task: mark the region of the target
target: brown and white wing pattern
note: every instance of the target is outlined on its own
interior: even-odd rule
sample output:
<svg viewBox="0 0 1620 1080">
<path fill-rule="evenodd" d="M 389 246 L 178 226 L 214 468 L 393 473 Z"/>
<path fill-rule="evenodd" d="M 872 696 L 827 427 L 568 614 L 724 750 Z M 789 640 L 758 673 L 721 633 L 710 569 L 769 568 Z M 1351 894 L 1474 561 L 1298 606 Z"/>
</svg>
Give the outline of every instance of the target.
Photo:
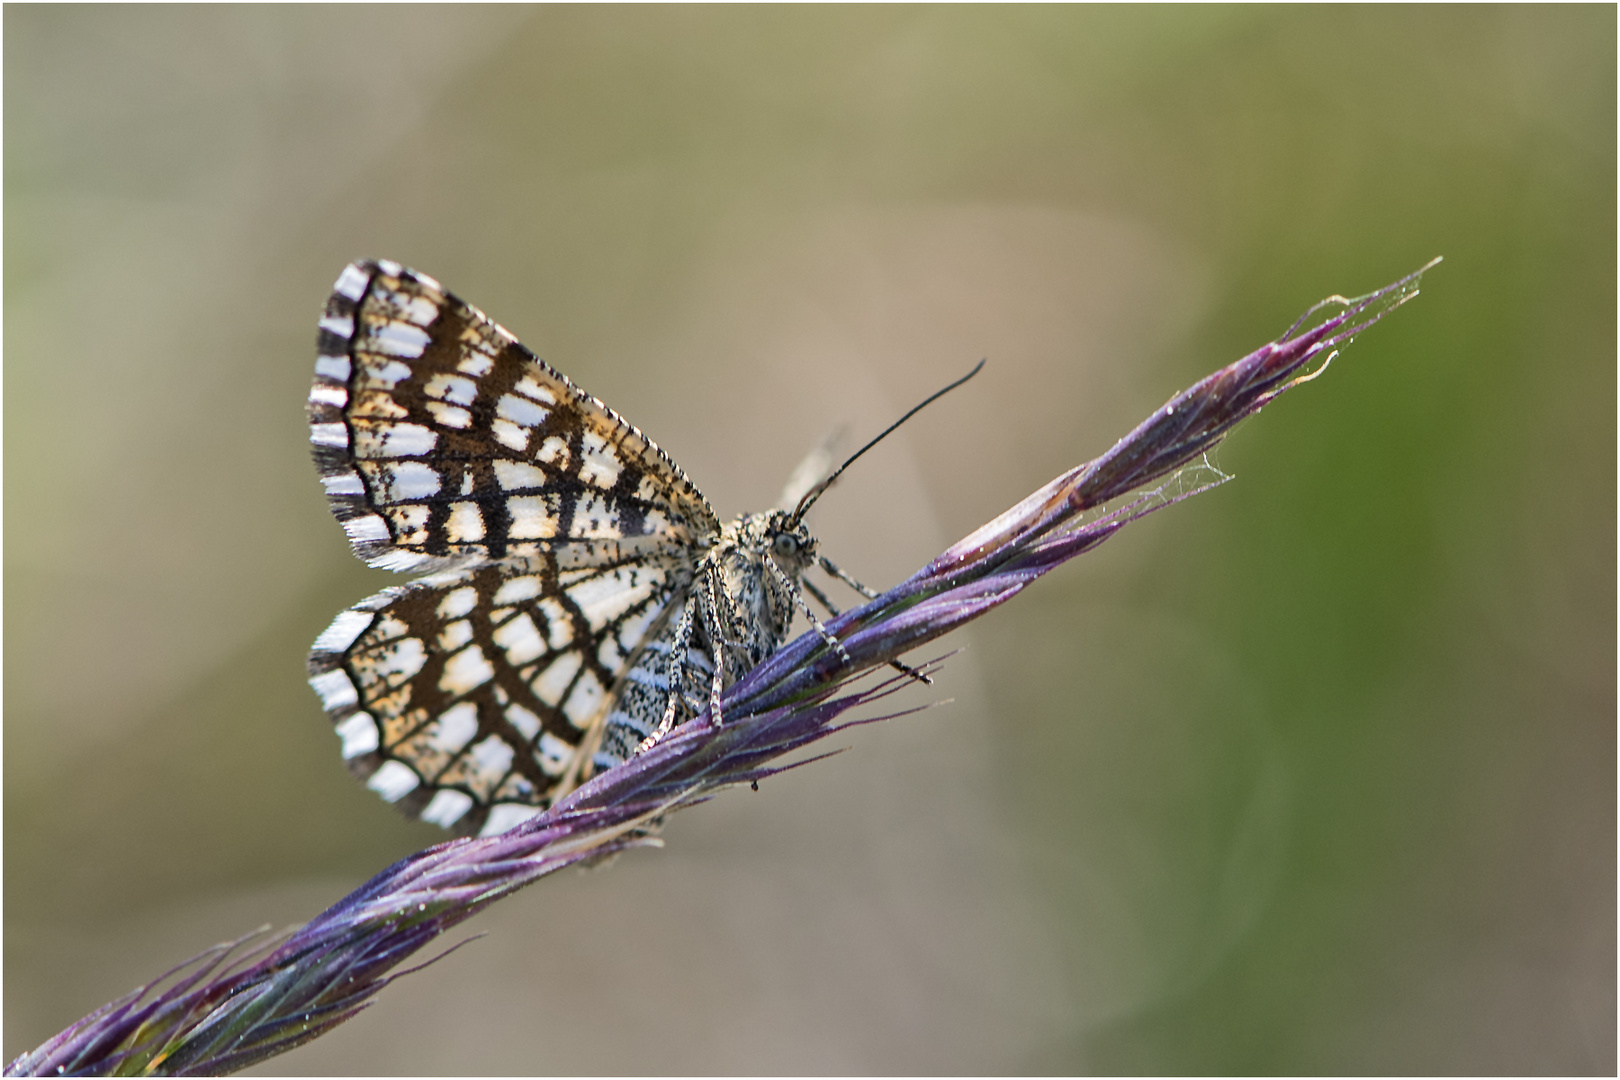
<svg viewBox="0 0 1620 1080">
<path fill-rule="evenodd" d="M 696 565 L 720 531 L 712 510 L 681 470 L 634 427 L 530 353 L 512 335 L 426 277 L 384 260 L 346 267 L 320 319 L 315 379 L 307 407 L 314 455 L 331 506 L 358 556 L 374 566 L 431 573 L 345 610 L 314 644 L 309 679 L 336 725 L 348 764 L 388 801 L 457 832 L 498 831 L 537 811 L 584 778 L 607 718 L 652 640 L 665 635 L 688 595 Z"/>
<path fill-rule="evenodd" d="M 412 815 L 461 833 L 502 831 L 540 809 L 589 774 L 580 772 L 615 701 L 623 676 L 649 637 L 659 634 L 690 581 L 689 566 L 628 548 L 596 565 L 570 569 L 551 553 L 526 563 L 507 562 L 441 572 L 378 594 L 340 615 L 315 643 L 310 659 L 311 682 L 334 721 L 348 766 L 384 798 Z"/>
<path fill-rule="evenodd" d="M 430 279 L 388 261 L 362 261 L 348 266 L 338 280 L 320 322 L 315 377 L 307 408 L 314 454 L 329 501 L 359 557 L 374 566 L 396 570 L 425 570 L 607 541 L 654 535 L 691 550 L 720 531 L 712 510 L 682 470 L 636 428 L 532 354 L 504 329 Z"/>
</svg>

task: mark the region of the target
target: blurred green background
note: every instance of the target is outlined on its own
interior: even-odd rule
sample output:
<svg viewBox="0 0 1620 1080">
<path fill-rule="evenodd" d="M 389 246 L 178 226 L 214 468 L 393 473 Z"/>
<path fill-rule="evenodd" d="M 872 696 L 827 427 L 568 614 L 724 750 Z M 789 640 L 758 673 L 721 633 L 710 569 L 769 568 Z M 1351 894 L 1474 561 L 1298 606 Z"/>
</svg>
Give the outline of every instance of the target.
<svg viewBox="0 0 1620 1080">
<path fill-rule="evenodd" d="M 725 515 L 768 505 L 802 452 L 840 422 L 861 438 L 984 356 L 988 369 L 864 460 L 816 510 L 824 550 L 871 584 L 886 586 L 1062 469 L 1099 453 L 1176 390 L 1277 335 L 1320 296 L 1366 292 L 1444 254 L 1420 298 L 1361 339 L 1329 373 L 1245 425 L 1216 457 L 1236 482 L 1140 523 L 966 631 L 935 695 L 953 704 L 846 736 L 851 752 L 673 819 L 666 850 L 551 879 L 479 918 L 488 937 L 385 993 L 376 1008 L 270 1071 L 393 1073 L 607 1072 L 1612 1073 L 1616 1070 L 1616 13 L 1614 8 L 16 7 L 5 8 L 5 1057 L 216 940 L 301 920 L 439 832 L 404 822 L 347 776 L 301 666 L 308 644 L 338 610 L 390 582 L 352 559 L 315 483 L 302 420 L 317 312 L 347 260 L 387 255 L 438 277 L 661 441 Z"/>
</svg>

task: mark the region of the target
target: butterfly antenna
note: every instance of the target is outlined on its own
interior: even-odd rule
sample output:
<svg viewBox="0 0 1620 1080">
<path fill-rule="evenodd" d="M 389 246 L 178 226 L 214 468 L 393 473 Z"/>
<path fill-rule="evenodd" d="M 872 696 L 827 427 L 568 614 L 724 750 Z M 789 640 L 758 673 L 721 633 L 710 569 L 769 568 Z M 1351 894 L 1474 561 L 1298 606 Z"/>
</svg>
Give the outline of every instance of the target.
<svg viewBox="0 0 1620 1080">
<path fill-rule="evenodd" d="M 987 360 L 982 359 L 968 373 L 932 394 L 912 408 L 882 432 L 854 453 L 826 478 L 812 488 L 801 498 L 790 519 L 790 525 L 796 527 L 813 504 L 851 464 L 922 409 L 944 395 L 973 378 L 982 368 Z"/>
</svg>

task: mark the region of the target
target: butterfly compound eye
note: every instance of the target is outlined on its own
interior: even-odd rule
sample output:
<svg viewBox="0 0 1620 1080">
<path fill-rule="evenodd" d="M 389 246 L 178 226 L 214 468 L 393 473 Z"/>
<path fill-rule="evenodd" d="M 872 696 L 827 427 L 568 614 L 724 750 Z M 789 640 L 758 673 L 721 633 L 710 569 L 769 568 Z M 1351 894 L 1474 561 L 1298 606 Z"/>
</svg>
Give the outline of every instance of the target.
<svg viewBox="0 0 1620 1080">
<path fill-rule="evenodd" d="M 788 533 L 777 533 L 772 542 L 772 547 L 775 554 L 781 557 L 790 557 L 798 552 L 799 546 L 795 538 Z"/>
</svg>

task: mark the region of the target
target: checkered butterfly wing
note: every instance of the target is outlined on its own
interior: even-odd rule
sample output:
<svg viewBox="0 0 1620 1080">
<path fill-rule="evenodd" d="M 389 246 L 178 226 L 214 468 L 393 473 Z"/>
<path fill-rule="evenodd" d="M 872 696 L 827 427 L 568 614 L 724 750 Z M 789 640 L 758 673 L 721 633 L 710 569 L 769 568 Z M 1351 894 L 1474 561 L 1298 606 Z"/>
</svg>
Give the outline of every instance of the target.
<svg viewBox="0 0 1620 1080">
<path fill-rule="evenodd" d="M 375 567 L 433 572 L 403 587 L 386 590 L 341 614 L 315 644 L 310 659 L 311 680 L 336 724 L 351 768 L 408 811 L 461 832 L 498 831 L 540 808 L 580 780 L 585 760 L 639 650 L 666 629 L 690 586 L 693 568 L 719 527 L 707 502 L 669 457 L 622 418 L 534 356 L 503 329 L 429 279 L 389 262 L 361 262 L 344 269 L 321 318 L 315 379 L 308 410 L 315 458 L 332 507 L 357 555 Z"/>
</svg>

